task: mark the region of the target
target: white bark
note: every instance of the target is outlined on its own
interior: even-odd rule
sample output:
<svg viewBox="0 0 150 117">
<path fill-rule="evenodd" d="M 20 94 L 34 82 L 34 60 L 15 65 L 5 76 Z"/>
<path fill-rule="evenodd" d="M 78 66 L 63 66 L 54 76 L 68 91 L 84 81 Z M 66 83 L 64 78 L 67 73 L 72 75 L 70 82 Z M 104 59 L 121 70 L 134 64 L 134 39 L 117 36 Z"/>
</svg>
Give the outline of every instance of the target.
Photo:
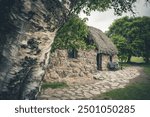
<svg viewBox="0 0 150 117">
<path fill-rule="evenodd" d="M 39 87 L 45 73 L 45 69 L 46 69 L 49 62 L 49 57 L 51 46 L 53 42 L 56 32 L 59 27 L 63 22 L 64 17 L 67 15 L 67 11 L 64 6 L 63 8 L 58 0 L 48 0 L 50 1 L 44 0 L 30 0 L 15 0 L 13 4 L 10 9 L 10 13 L 6 14 L 11 23 L 6 28 L 10 27 L 14 29 L 9 31 L 11 33 L 4 34 L 0 31 L 0 41 L 6 40 L 5 45 L 0 45 L 1 49 L 0 54 L 1 59 L 0 60 L 0 99 L 35 99 L 38 94 L 40 88 Z"/>
</svg>

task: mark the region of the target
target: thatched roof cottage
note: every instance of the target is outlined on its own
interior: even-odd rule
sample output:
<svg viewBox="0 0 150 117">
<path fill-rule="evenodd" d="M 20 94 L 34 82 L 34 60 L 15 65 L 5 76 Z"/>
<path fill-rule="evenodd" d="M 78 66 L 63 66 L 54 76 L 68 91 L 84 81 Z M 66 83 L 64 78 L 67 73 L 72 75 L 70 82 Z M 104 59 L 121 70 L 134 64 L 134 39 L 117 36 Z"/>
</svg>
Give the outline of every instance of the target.
<svg viewBox="0 0 150 117">
<path fill-rule="evenodd" d="M 99 29 L 93 27 L 89 27 L 90 34 L 88 35 L 90 35 L 89 38 L 91 38 L 95 43 L 98 49 L 97 53 L 101 53 L 111 55 L 116 55 L 118 52 L 116 47 L 110 39 Z"/>
<path fill-rule="evenodd" d="M 89 51 L 81 50 L 69 52 L 66 50 L 56 50 L 52 55 L 51 53 L 50 67 L 47 72 L 46 80 L 49 81 L 54 81 L 66 78 L 85 77 L 89 78 L 93 77 L 93 74 L 99 70 L 108 70 L 108 68 L 107 66 L 110 61 L 113 62 L 118 61 L 117 54 L 118 53 L 117 49 L 113 43 L 102 31 L 98 29 L 93 27 L 89 27 L 89 34 L 88 38 L 89 42 L 91 42 L 95 43 L 96 47 L 97 48 Z"/>
<path fill-rule="evenodd" d="M 103 58 L 106 59 L 103 57 L 107 57 L 105 56 L 109 57 L 110 61 L 113 61 L 113 56 L 118 54 L 117 48 L 116 47 L 113 43 L 102 31 L 98 29 L 93 27 L 89 27 L 90 34 L 89 35 L 89 39 L 94 41 L 95 45 L 96 43 L 97 51 L 97 66 L 98 70 L 102 70 L 105 69 L 106 71 L 106 64 L 103 64 L 103 60 L 104 62 Z"/>
</svg>

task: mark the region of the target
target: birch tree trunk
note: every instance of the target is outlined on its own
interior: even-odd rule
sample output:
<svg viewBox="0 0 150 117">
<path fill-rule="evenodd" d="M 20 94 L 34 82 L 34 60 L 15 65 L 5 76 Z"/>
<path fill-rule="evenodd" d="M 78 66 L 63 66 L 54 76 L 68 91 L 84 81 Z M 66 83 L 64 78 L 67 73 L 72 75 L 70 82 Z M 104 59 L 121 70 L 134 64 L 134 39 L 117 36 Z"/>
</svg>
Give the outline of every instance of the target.
<svg viewBox="0 0 150 117">
<path fill-rule="evenodd" d="M 51 47 L 57 30 L 63 23 L 67 13 L 67 9 L 63 6 L 59 0 L 0 0 L 0 12 L 1 16 L 0 23 L 0 99 L 36 99 L 40 88 L 40 84 L 43 78 L 45 73 L 45 69 L 46 69 L 49 62 L 49 56 Z"/>
</svg>

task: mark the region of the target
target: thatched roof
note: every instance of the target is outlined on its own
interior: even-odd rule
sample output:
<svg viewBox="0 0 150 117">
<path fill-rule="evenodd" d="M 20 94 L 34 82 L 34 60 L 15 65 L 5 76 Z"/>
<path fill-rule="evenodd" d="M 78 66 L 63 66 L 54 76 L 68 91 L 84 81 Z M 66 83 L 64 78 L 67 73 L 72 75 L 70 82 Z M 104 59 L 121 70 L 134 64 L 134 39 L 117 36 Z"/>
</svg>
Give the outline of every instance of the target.
<svg viewBox="0 0 150 117">
<path fill-rule="evenodd" d="M 111 40 L 111 39 L 108 38 L 102 31 L 98 29 L 93 27 L 89 27 L 89 31 L 90 31 L 89 35 L 89 39 L 90 37 L 95 43 L 97 47 L 98 51 L 98 53 L 109 54 L 110 55 L 114 55 L 118 53 L 118 51 L 116 47 Z"/>
</svg>

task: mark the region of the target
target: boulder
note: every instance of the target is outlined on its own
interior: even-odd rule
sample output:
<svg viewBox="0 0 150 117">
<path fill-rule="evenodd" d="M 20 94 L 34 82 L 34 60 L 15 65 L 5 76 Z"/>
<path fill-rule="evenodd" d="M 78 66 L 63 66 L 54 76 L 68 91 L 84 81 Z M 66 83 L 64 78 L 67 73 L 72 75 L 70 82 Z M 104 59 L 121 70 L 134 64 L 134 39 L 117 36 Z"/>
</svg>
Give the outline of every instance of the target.
<svg viewBox="0 0 150 117">
<path fill-rule="evenodd" d="M 93 75 L 93 78 L 97 80 L 104 80 L 106 78 L 102 75 L 100 74 L 97 74 Z"/>
</svg>

